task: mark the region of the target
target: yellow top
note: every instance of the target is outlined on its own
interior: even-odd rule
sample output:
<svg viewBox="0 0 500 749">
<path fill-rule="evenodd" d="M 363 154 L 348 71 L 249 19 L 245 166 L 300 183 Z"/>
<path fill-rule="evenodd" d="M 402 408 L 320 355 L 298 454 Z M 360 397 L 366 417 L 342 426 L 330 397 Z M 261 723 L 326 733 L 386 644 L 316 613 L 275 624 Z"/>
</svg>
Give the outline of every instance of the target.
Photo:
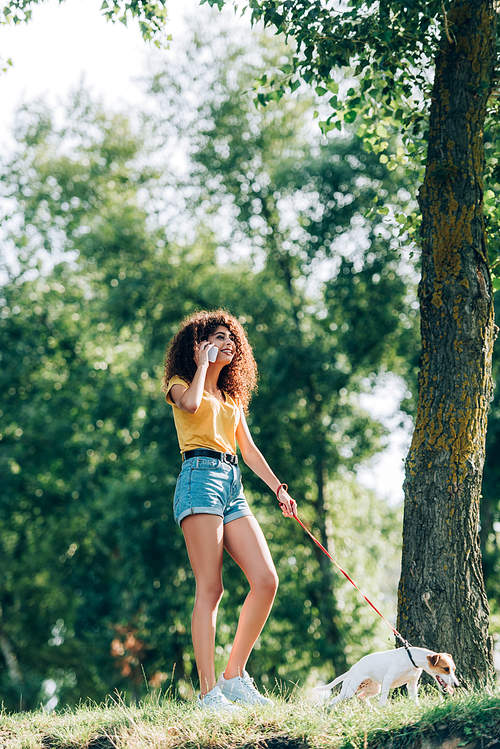
<svg viewBox="0 0 500 749">
<path fill-rule="evenodd" d="M 224 392 L 225 404 L 204 390 L 201 403 L 196 413 L 192 414 L 180 409 L 171 398 L 170 390 L 174 384 L 181 384 L 187 388 L 190 384 L 177 376 L 173 376 L 167 384 L 166 400 L 173 408 L 174 420 L 179 442 L 181 453 L 195 448 L 207 448 L 220 452 L 236 454 L 236 430 L 240 417 L 239 407 L 232 397 Z"/>
</svg>

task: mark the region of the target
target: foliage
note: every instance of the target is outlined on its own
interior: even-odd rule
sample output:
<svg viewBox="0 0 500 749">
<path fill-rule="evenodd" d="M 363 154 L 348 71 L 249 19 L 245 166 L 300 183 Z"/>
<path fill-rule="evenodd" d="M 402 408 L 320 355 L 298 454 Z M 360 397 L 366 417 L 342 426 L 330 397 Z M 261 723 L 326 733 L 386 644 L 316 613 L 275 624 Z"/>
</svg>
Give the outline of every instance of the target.
<svg viewBox="0 0 500 749">
<path fill-rule="evenodd" d="M 414 347 L 414 333 L 406 311 L 408 302 L 404 271 L 379 219 L 372 224 L 363 219 L 362 210 L 378 193 L 396 201 L 401 185 L 376 161 L 366 157 L 355 138 L 320 144 L 311 138 L 309 122 L 297 119 L 307 102 L 281 102 L 280 107 L 258 110 L 238 92 L 247 90 L 255 75 L 259 55 L 277 55 L 265 47 L 260 50 L 223 49 L 232 65 L 228 66 L 218 56 L 217 47 L 198 35 L 203 67 L 196 63 L 195 50 L 189 49 L 184 65 L 171 67 L 155 76 L 153 90 L 161 105 L 165 140 L 184 138 L 193 162 L 185 189 L 192 206 L 209 206 L 211 225 L 225 228 L 219 244 L 228 251 L 247 242 L 257 268 L 258 292 L 245 292 L 244 317 L 254 326 L 251 334 L 261 369 L 261 387 L 251 410 L 251 426 L 272 466 L 278 466 L 297 496 L 310 501 L 314 513 L 311 517 L 322 537 L 329 504 L 338 507 L 335 521 L 346 533 L 340 517 L 348 514 L 332 499 L 337 472 L 354 468 L 369 455 L 382 436 L 377 426 L 355 406 L 358 390 L 370 390 L 377 378 L 376 371 L 391 367 L 404 373 Z M 354 652 L 359 639 L 351 628 L 348 632 L 336 610 L 325 611 L 325 599 L 333 599 L 333 590 L 303 574 L 301 582 L 292 582 L 299 602 L 305 600 L 324 631 L 321 654 L 340 668 L 346 651 L 335 634 L 324 629 L 332 618 Z M 193 67 L 197 69 L 195 107 L 185 112 L 174 137 L 171 132 L 173 115 L 189 97 L 181 83 Z M 293 656 L 301 650 L 300 628 L 290 628 L 289 609 L 285 610 L 287 632 L 280 637 L 281 647 L 286 642 Z M 272 542 L 289 545 L 291 530 L 275 528 Z M 263 488 L 251 474 L 247 481 L 257 502 Z M 296 622 L 302 608 L 298 602 L 292 619 Z M 266 676 L 282 676 L 284 666 Z M 298 556 L 291 545 L 288 553 L 294 560 Z M 345 249 L 346 236 L 350 235 L 353 242 Z M 255 660 L 264 661 L 262 649 Z"/>
<path fill-rule="evenodd" d="M 324 509 L 317 505 L 320 488 L 330 521 L 329 540 L 347 567 L 353 545 L 366 550 L 349 569 L 369 584 L 373 596 L 393 607 L 393 586 L 376 574 L 373 558 L 395 572 L 399 545 L 396 514 L 356 484 L 350 472 L 382 446 L 384 429 L 358 406 L 356 393 L 374 386 L 377 367 L 399 366 L 404 348 L 413 345 L 404 311 L 406 287 L 395 260 L 382 266 L 379 257 L 390 252 L 376 235 L 383 227 L 363 225 L 363 252 L 336 261 L 334 275 L 325 286 L 316 271 L 323 253 L 333 256 L 344 231 L 355 249 L 358 245 L 352 230 L 365 202 L 384 189 L 397 193 L 380 166 L 365 160 L 354 140 L 321 147 L 303 135 L 298 123 L 308 109 L 290 104 L 283 116 L 276 108 L 274 130 L 249 101 L 246 110 L 230 110 L 230 100 L 241 106 L 227 76 L 216 83 L 202 102 L 234 145 L 213 172 L 233 198 L 232 238 L 218 235 L 220 226 L 210 220 L 222 207 L 217 203 L 203 164 L 217 166 L 209 152 L 221 142 L 208 133 L 189 131 L 201 147 L 186 181 L 199 191 L 189 199 L 185 183 L 177 186 L 193 229 L 189 237 L 178 236 L 158 219 L 176 210 L 163 183 L 172 184 L 172 171 L 152 167 L 145 141 L 156 151 L 161 133 L 167 141 L 173 120 L 164 106 L 175 85 L 158 76 L 155 97 L 166 117 L 136 130 L 124 116 L 105 114 L 80 92 L 71 103 L 64 128 L 55 127 L 51 113 L 40 105 L 22 111 L 17 131 L 18 151 L 2 168 L 3 204 L 6 210 L 4 272 L 10 276 L 2 291 L 2 473 L 6 475 L 0 541 L 5 562 L 1 579 L 2 626 L 15 650 L 23 682 L 16 684 L 4 654 L 0 659 L 0 677 L 6 706 L 16 708 L 21 690 L 28 707 L 46 699 L 47 679 L 55 682 L 60 703 L 74 703 L 83 695 L 99 699 L 116 688 L 136 697 L 149 685 L 160 688 L 173 673 L 186 696 L 194 663 L 187 624 L 195 590 L 180 531 L 172 524 L 170 503 L 179 463 L 177 442 L 159 384 L 163 351 L 179 320 L 195 308 L 225 305 L 248 324 L 261 369 L 260 391 L 252 407 L 252 431 L 277 472 L 294 487 L 305 521 L 324 524 Z M 337 641 L 324 637 L 324 597 L 317 559 L 297 526 L 280 522 L 278 509 L 255 477 L 246 475 L 247 490 L 272 548 L 281 579 L 281 592 L 251 667 L 254 675 L 271 687 L 277 679 L 303 680 L 315 664 L 331 673 L 332 664 L 358 657 L 370 646 L 374 620 L 343 580 L 335 582 L 335 605 L 346 619 L 336 618 Z M 301 227 L 300 241 L 288 252 L 256 227 L 284 221 L 283 205 L 314 194 L 320 190 L 324 217 L 309 209 L 292 220 Z M 217 660 L 222 666 L 245 588 L 240 571 L 228 565 L 225 581 L 231 596 L 221 602 Z M 231 247 L 237 233 L 257 246 L 255 254 L 223 263 L 223 246 Z M 235 185 L 260 162 L 256 202 L 247 205 Z M 278 148 L 281 125 L 295 121 L 296 139 L 290 127 L 286 152 Z M 306 630 L 315 647 L 303 648 Z M 300 285 L 306 270 L 313 286 Z M 333 199 L 343 213 L 326 208 Z M 222 93 L 226 105 L 219 109 L 215 102 Z M 251 165 L 244 166 L 243 152 L 251 155 Z M 189 114 L 179 106 L 177 122 Z M 246 139 L 245 121 L 254 134 Z M 324 454 L 318 468 L 318 446 Z"/>
<path fill-rule="evenodd" d="M 293 43 L 294 53 L 284 65 L 276 66 L 257 78 L 255 87 L 261 104 L 279 100 L 286 91 L 294 91 L 303 83 L 313 87 L 324 103 L 318 110 L 326 118 L 319 123 L 324 134 L 334 129 L 341 131 L 344 125 L 356 122 L 357 132 L 367 150 L 372 151 L 393 170 L 400 164 L 414 171 L 416 180 L 422 179 L 428 139 L 428 122 L 434 62 L 443 38 L 454 42 L 454 22 L 456 10 L 453 2 L 439 2 L 432 0 L 404 3 L 352 0 L 344 8 L 335 10 L 321 0 L 290 0 L 286 3 L 275 0 L 251 0 L 243 6 L 250 9 L 253 22 L 260 20 Z M 488 81 L 483 82 L 491 94 L 485 130 L 486 158 L 486 180 L 485 209 L 490 237 L 489 253 L 493 269 L 500 262 L 497 238 L 500 225 L 498 194 L 498 115 L 497 78 L 492 84 Z M 414 212 L 401 223 L 412 234 L 418 228 L 419 218 Z M 224 6 L 219 0 L 206 0 L 211 5 Z M 391 140 L 395 137 L 398 147 L 391 149 Z M 500 281 L 495 279 L 495 288 L 500 287 Z"/>
<path fill-rule="evenodd" d="M 402 269 L 386 226 L 367 207 L 387 199 L 398 213 L 409 208 L 396 192 L 407 185 L 398 164 L 424 147 L 426 69 L 441 25 L 446 29 L 446 3 L 364 4 L 366 14 L 355 13 L 354 4 L 338 24 L 339 36 L 326 38 L 322 4 L 309 2 L 304 19 L 296 11 L 302 3 L 253 2 L 253 12 L 300 41 L 296 56 L 263 57 L 267 65 L 282 68 L 279 80 L 247 70 L 230 89 L 241 51 L 233 50 L 231 76 L 220 64 L 211 83 L 201 77 L 198 107 L 186 113 L 163 72 L 155 80 L 155 93 L 180 120 L 194 146 L 188 184 L 178 186 L 195 231 L 181 242 L 169 226 L 159 226 L 158 215 L 172 213 L 172 205 L 151 211 L 172 174 L 144 168 L 143 145 L 125 118 L 112 119 L 81 101 L 74 104 L 75 126 L 57 134 L 47 111 L 28 119 L 19 136 L 28 149 L 3 174 L 16 204 L 11 236 L 21 266 L 5 290 L 4 457 L 10 503 L 1 508 L 6 524 L 2 541 L 9 559 L 3 602 L 4 626 L 16 635 L 33 630 L 33 639 L 18 639 L 24 662 L 39 662 L 43 671 L 23 677 L 33 683 L 29 697 L 36 701 L 42 677 L 58 679 L 60 699 L 72 701 L 82 692 L 100 698 L 112 684 L 140 693 L 143 667 L 152 684 L 162 684 L 174 663 L 183 680 L 190 679 L 192 656 L 185 624 L 193 593 L 186 596 L 184 583 L 190 576 L 179 532 L 165 549 L 165 529 L 171 520 L 164 494 L 171 492 L 177 468 L 177 447 L 171 429 L 165 431 L 157 381 L 162 349 L 180 317 L 196 307 L 225 304 L 248 322 L 261 367 L 261 388 L 252 408 L 252 429 L 272 464 L 309 503 L 303 514 L 313 525 L 326 507 L 330 541 L 351 562 L 344 529 L 353 527 L 352 507 L 369 522 L 351 542 L 368 548 L 373 526 L 377 528 L 370 554 L 379 555 L 382 544 L 394 542 L 394 519 L 386 509 L 344 476 L 382 444 L 384 430 L 357 407 L 356 392 L 373 387 L 377 373 L 391 367 L 408 375 L 415 348 Z M 358 605 L 336 584 L 340 646 L 321 639 L 317 562 L 301 536 L 263 510 L 270 499 L 249 475 L 250 492 L 280 567 L 282 605 L 267 628 L 252 672 L 272 684 L 274 677 L 302 678 L 312 666 L 311 651 L 300 650 L 304 630 L 318 639 L 312 655 L 330 668 L 346 643 L 349 660 L 362 654 L 373 622 L 359 617 Z M 320 146 L 300 119 L 306 108 L 285 99 L 284 89 L 298 90 L 298 79 L 317 83 L 316 91 L 335 111 L 323 121 L 322 132 L 341 131 L 343 136 Z M 102 9 L 108 14 L 135 13 L 164 22 L 163 4 L 118 3 Z M 53 253 L 78 251 L 77 265 L 42 269 L 40 249 Z M 264 111 L 253 110 L 239 95 L 244 77 L 246 90 L 259 78 L 255 101 L 270 104 Z M 490 222 L 495 227 L 496 156 L 490 148 Z M 353 83 L 347 92 L 331 76 L 332 65 L 348 66 Z M 252 248 L 249 261 L 233 262 L 236 241 Z M 347 128 L 359 115 L 373 120 L 376 112 L 378 124 L 362 123 L 356 139 Z M 339 248 L 361 237 L 356 256 L 338 254 Z M 241 598 L 244 592 L 237 569 L 226 576 Z M 221 661 L 232 630 L 223 622 L 220 639 Z M 224 600 L 220 619 L 235 619 L 233 604 Z M 287 670 L 280 672 L 276 652 L 287 652 Z M 155 125 L 168 138 L 172 116 Z M 29 12 L 32 3 L 16 2 L 9 9 Z M 220 232 L 220 216 L 229 217 L 229 233 Z M 430 32 L 414 45 L 417 26 Z M 42 559 L 47 575 L 33 566 Z M 376 595 L 379 581 L 367 578 Z M 493 111 L 490 140 L 495 142 Z"/>
<path fill-rule="evenodd" d="M 322 123 L 323 132 L 356 121 L 365 144 L 393 167 L 407 156 L 419 174 L 429 139 L 429 154 L 424 185 L 418 196 L 423 218 L 422 241 L 424 264 L 419 294 L 421 299 L 423 352 L 416 428 L 407 467 L 405 527 L 406 541 L 400 585 L 399 628 L 407 628 L 406 636 L 427 641 L 435 635 L 436 624 L 420 612 L 418 600 L 434 586 L 451 591 L 458 572 L 445 565 L 445 575 L 426 564 L 454 533 L 455 562 L 462 573 L 466 566 L 480 568 L 475 529 L 477 524 L 491 366 L 488 356 L 477 375 L 472 374 L 465 349 L 459 348 L 463 328 L 470 331 L 471 342 L 482 341 L 483 352 L 491 352 L 494 336 L 491 292 L 500 285 L 497 278 L 491 286 L 491 267 L 498 265 L 497 245 L 490 246 L 487 260 L 483 213 L 483 184 L 486 176 L 486 215 L 493 233 L 498 229 L 497 173 L 498 157 L 495 147 L 483 149 L 483 133 L 486 125 L 488 142 L 497 141 L 496 92 L 497 9 L 491 1 L 473 5 L 463 2 L 367 3 L 354 0 L 338 8 L 323 2 L 250 0 L 253 16 L 286 35 L 296 46 L 295 56 L 276 77 L 265 75 L 258 82 L 266 89 L 258 93 L 261 103 L 279 100 L 286 89 L 299 88 L 301 82 L 315 85 L 318 96 L 329 96 L 330 115 Z M 485 600 L 481 573 L 443 627 L 444 637 L 457 644 L 467 638 L 478 643 L 478 652 L 462 664 L 465 678 L 486 678 L 490 667 L 487 615 L 477 619 L 461 616 L 469 600 L 471 612 L 485 609 L 474 598 Z M 449 529 L 432 520 L 433 496 L 446 497 L 436 514 L 441 518 L 450 510 L 447 494 L 456 497 L 461 509 L 458 516 L 453 505 Z M 464 442 L 459 479 L 454 467 L 456 445 L 455 422 L 462 419 Z M 474 231 L 458 231 L 450 238 L 449 225 L 457 227 L 467 211 L 474 216 Z M 467 401 L 471 406 L 461 412 L 458 380 L 473 382 Z M 473 532 L 460 549 L 455 539 L 466 537 L 456 517 L 466 517 Z M 451 369 L 443 366 L 443 355 L 453 347 L 459 352 L 452 363 L 453 376 L 446 379 Z M 427 522 L 433 533 L 425 533 L 430 549 L 424 551 L 415 528 L 423 528 Z M 466 304 L 456 277 L 458 266 L 464 274 L 459 283 L 474 292 Z M 349 90 L 339 90 L 338 71 L 352 76 Z M 471 309 L 483 294 L 486 323 Z M 396 160 L 385 154 L 392 133 L 397 139 Z M 439 311 L 441 287 L 446 287 L 450 306 Z M 476 439 L 466 423 L 469 416 L 482 428 Z M 432 425 L 439 422 L 441 445 L 437 450 Z M 459 326 L 437 327 L 451 317 L 452 312 Z M 436 64 L 436 81 L 426 79 L 426 71 Z M 486 292 L 477 287 L 477 279 L 488 279 Z M 413 564 L 426 571 L 414 580 Z M 434 380 L 442 383 L 439 399 L 433 386 Z M 477 256 L 484 260 L 484 268 L 477 270 Z M 461 258 L 453 267 L 450 257 Z M 443 621 L 442 608 L 435 620 Z M 481 361 L 473 356 L 471 366 Z M 484 170 L 484 153 L 489 160 Z M 477 185 L 475 192 L 466 188 Z"/>
<path fill-rule="evenodd" d="M 157 404 L 163 340 L 150 359 L 143 343 L 144 321 L 153 330 L 163 309 L 161 287 L 176 271 L 175 263 L 161 263 L 162 238 L 146 229 L 146 215 L 134 200 L 147 172 L 134 173 L 133 185 L 125 167 L 140 151 L 137 140 L 119 126 L 124 122 L 92 114 L 79 100 L 71 113 L 81 137 L 70 127 L 64 137 L 74 147 L 70 154 L 51 127 L 46 113 L 28 119 L 24 136 L 30 150 L 14 162 L 4 181 L 16 195 L 18 186 L 23 192 L 15 214 L 26 222 L 15 235 L 21 265 L 17 278 L 3 289 L 3 423 L 2 460 L 9 476 L 1 509 L 5 523 L 1 542 L 6 560 L 2 606 L 5 627 L 16 643 L 23 668 L 36 670 L 38 679 L 51 676 L 58 684 L 62 699 L 75 700 L 80 694 L 105 695 L 113 683 L 120 683 L 116 663 L 125 676 L 131 664 L 136 668 L 132 681 L 142 678 L 137 651 L 120 654 L 120 644 L 115 644 L 115 659 L 110 658 L 112 640 L 136 629 L 134 622 L 149 599 L 157 622 L 176 621 L 176 608 L 185 598 L 175 585 L 177 568 L 170 570 L 163 547 L 152 557 L 144 552 L 170 517 L 162 500 L 170 481 L 160 470 L 153 471 L 162 419 Z M 50 272 L 28 279 L 42 247 L 75 250 L 80 252 L 78 269 L 61 263 Z M 178 320 L 179 302 L 173 281 L 166 315 Z M 167 588 L 159 603 L 156 582 L 163 574 Z M 28 704 L 38 701 L 35 690 L 22 689 Z M 25 170 L 32 170 L 28 188 L 24 179 Z M 180 549 L 182 539 L 175 539 L 172 548 Z M 143 305 L 150 294 L 147 319 Z M 151 329 L 147 340 L 156 340 Z"/>
<path fill-rule="evenodd" d="M 261 104 L 280 100 L 287 91 L 296 91 L 302 83 L 312 86 L 324 102 L 316 112 L 324 117 L 319 124 L 323 133 L 356 123 L 365 148 L 373 152 L 392 170 L 403 164 L 406 170 L 414 170 L 414 181 L 422 178 L 428 131 L 428 120 L 434 61 L 442 38 L 454 41 L 453 1 L 432 0 L 390 3 L 385 0 L 350 0 L 343 9 L 333 9 L 321 0 L 246 0 L 233 5 L 244 12 L 249 10 L 253 22 L 261 20 L 293 45 L 295 52 L 280 64 L 256 75 L 254 86 Z M 500 250 L 497 240 L 500 224 L 498 165 L 500 158 L 497 134 L 498 100 L 495 80 L 485 130 L 487 151 L 485 209 L 490 235 L 489 254 L 494 269 L 500 261 Z M 140 0 L 104 0 L 101 10 L 107 19 L 127 23 L 128 18 L 137 18 L 143 37 L 161 46 L 162 30 L 168 21 L 166 0 L 152 3 Z M 30 20 L 32 6 L 44 0 L 11 0 L 6 3 L 0 16 L 0 22 L 20 22 Z M 413 234 L 418 230 L 419 216 L 415 211 L 399 219 L 405 230 Z M 201 5 L 206 3 L 221 10 L 230 0 L 200 0 Z M 500 288 L 500 280 L 495 277 L 495 289 Z M 390 148 L 395 138 L 398 147 Z"/>
</svg>

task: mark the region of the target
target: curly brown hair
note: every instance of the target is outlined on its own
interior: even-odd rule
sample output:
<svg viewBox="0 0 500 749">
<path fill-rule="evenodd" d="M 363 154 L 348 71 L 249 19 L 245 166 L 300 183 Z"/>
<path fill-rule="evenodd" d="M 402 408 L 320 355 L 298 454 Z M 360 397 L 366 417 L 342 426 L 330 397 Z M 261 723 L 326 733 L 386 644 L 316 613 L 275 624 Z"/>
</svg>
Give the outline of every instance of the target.
<svg viewBox="0 0 500 749">
<path fill-rule="evenodd" d="M 215 333 L 216 329 L 221 326 L 228 328 L 236 346 L 236 351 L 231 363 L 222 368 L 217 384 L 219 388 L 226 392 L 240 404 L 246 413 L 251 396 L 257 385 L 257 368 L 253 353 L 243 328 L 237 319 L 221 308 L 213 311 L 200 311 L 184 319 L 179 330 L 170 343 L 166 353 L 164 374 L 162 381 L 165 393 L 169 380 L 176 375 L 191 384 L 197 369 L 194 359 L 194 347 Z"/>
</svg>

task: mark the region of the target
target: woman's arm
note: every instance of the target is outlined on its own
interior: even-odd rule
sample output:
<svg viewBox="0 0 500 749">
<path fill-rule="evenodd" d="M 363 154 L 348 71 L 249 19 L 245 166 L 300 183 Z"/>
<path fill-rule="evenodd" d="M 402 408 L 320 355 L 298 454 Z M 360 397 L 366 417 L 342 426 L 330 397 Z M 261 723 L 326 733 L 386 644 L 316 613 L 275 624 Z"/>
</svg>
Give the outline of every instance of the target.
<svg viewBox="0 0 500 749">
<path fill-rule="evenodd" d="M 273 472 L 262 454 L 255 444 L 249 430 L 248 425 L 243 410 L 240 409 L 241 416 L 240 421 L 236 430 L 236 438 L 244 461 L 247 466 L 268 485 L 275 494 L 281 483 Z M 283 487 L 279 492 L 279 501 L 284 517 L 292 517 L 296 516 L 297 504 Z"/>
<path fill-rule="evenodd" d="M 208 351 L 211 345 L 204 345 L 208 342 L 202 342 L 200 345 L 195 347 L 194 360 L 198 367 L 191 383 L 187 388 L 180 384 L 176 384 L 171 387 L 170 392 L 171 398 L 180 409 L 192 414 L 196 413 L 201 403 L 204 389 L 206 376 L 209 364 L 208 355 Z"/>
</svg>

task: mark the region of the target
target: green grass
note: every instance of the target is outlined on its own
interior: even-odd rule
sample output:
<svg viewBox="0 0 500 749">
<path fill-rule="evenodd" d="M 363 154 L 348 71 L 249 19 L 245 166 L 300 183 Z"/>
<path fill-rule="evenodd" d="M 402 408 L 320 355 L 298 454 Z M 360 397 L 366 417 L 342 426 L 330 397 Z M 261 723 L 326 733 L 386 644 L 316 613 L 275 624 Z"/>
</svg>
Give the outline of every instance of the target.
<svg viewBox="0 0 500 749">
<path fill-rule="evenodd" d="M 77 708 L 45 714 L 42 710 L 23 714 L 0 714 L 0 749 L 250 749 L 254 747 L 261 749 L 365 749 L 419 749 L 423 746 L 440 747 L 450 739 L 453 749 L 477 742 L 477 746 L 500 749 L 500 689 L 491 689 L 483 693 L 456 695 L 452 697 L 438 696 L 434 690 L 422 697 L 418 707 L 405 697 L 399 696 L 382 709 L 378 709 L 376 700 L 372 700 L 375 709 L 354 700 L 342 704 L 330 712 L 303 697 L 298 691 L 287 702 L 278 697 L 272 706 L 243 709 L 241 714 L 230 718 L 197 710 L 192 703 L 183 703 L 167 698 L 150 699 L 137 706 L 128 706 L 117 700 L 101 706 L 86 704 Z"/>
</svg>

